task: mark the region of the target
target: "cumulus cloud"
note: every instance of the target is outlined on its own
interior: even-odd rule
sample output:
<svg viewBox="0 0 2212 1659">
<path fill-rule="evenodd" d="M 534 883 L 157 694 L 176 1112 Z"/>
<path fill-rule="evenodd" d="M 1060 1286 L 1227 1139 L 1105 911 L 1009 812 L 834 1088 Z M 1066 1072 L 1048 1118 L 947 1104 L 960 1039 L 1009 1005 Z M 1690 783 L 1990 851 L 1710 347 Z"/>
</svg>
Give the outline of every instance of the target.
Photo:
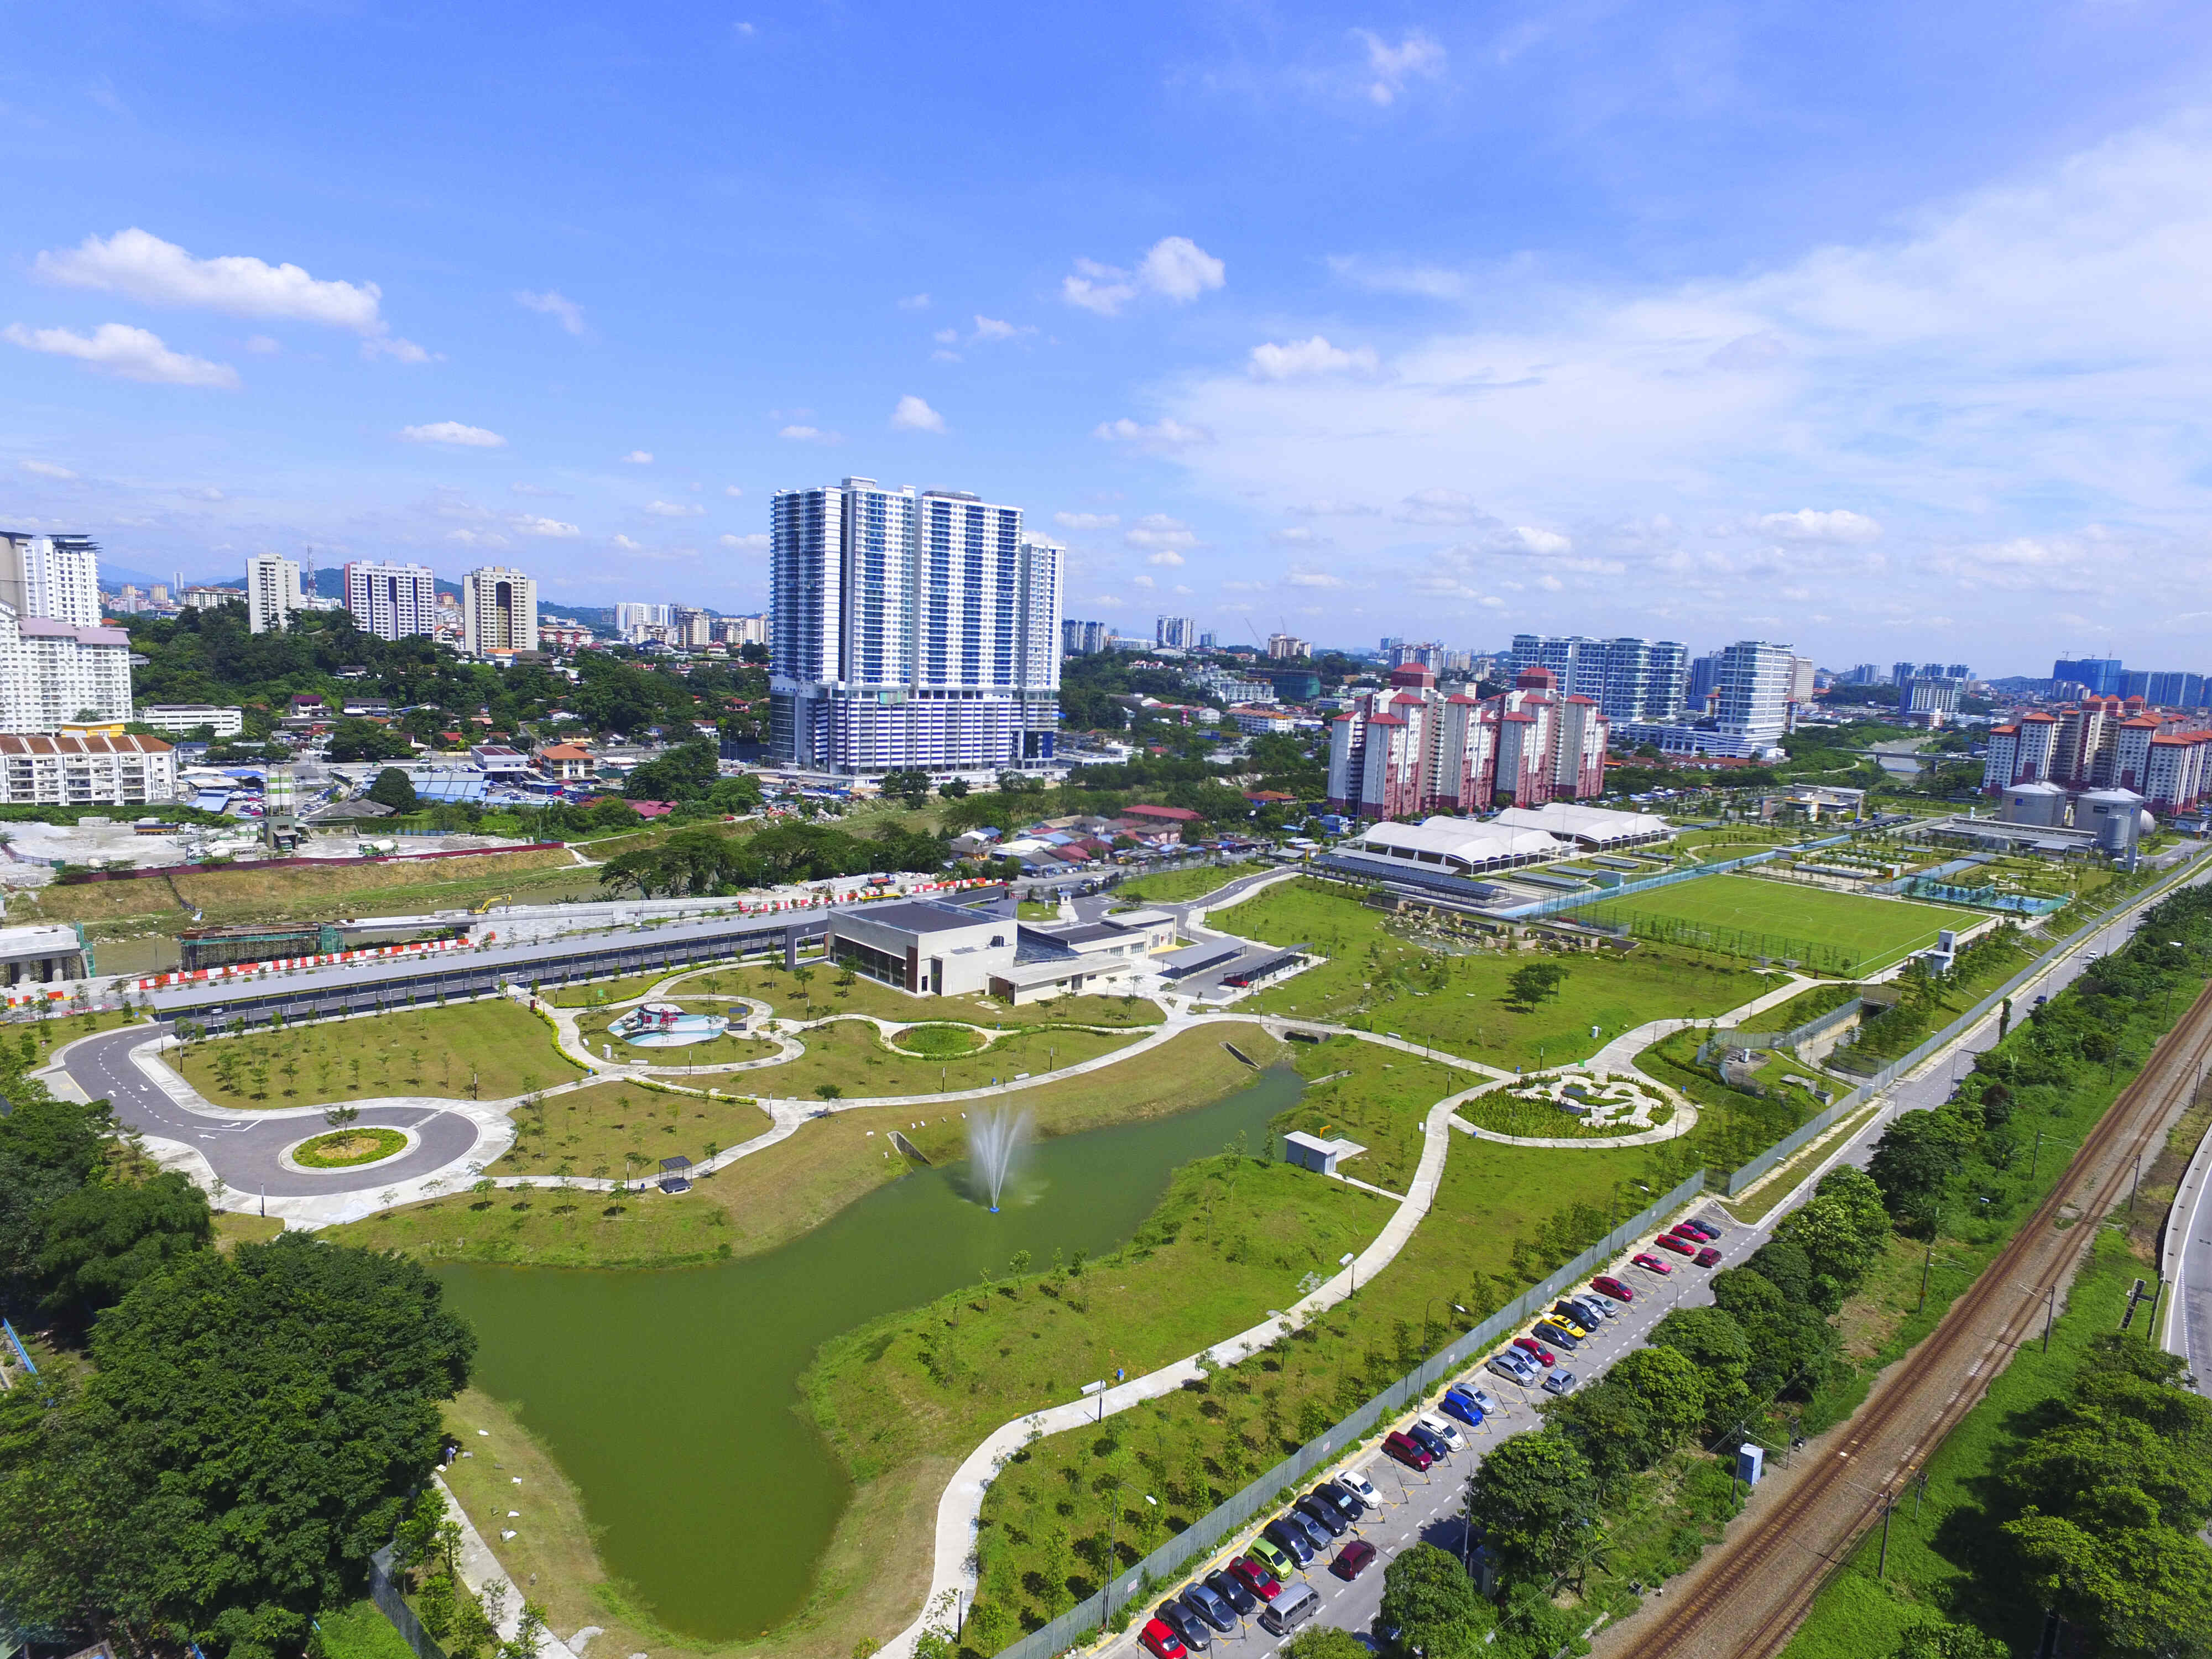
<svg viewBox="0 0 2212 1659">
<path fill-rule="evenodd" d="M 899 309 L 908 311 L 919 311 L 927 309 L 931 303 L 931 295 L 925 292 L 903 297 L 896 301 Z"/>
<path fill-rule="evenodd" d="M 1184 304 L 1225 284 L 1225 265 L 1188 238 L 1173 234 L 1158 240 L 1141 258 L 1133 270 L 1104 264 L 1087 258 L 1076 259 L 1076 272 L 1062 279 L 1062 297 L 1069 303 L 1103 316 L 1115 316 L 1139 295 L 1156 296 Z"/>
<path fill-rule="evenodd" d="M 1571 552 L 1572 546 L 1571 539 L 1560 533 L 1540 528 L 1522 526 L 1514 527 L 1512 533 L 1529 552 L 1542 555 L 1559 555 Z"/>
<path fill-rule="evenodd" d="M 510 492 L 517 495 L 557 499 L 569 499 L 567 493 L 526 482 L 515 482 L 509 484 Z"/>
<path fill-rule="evenodd" d="M 725 485 L 723 493 L 726 496 L 732 499 L 743 498 L 744 492 L 741 487 L 734 485 Z"/>
<path fill-rule="evenodd" d="M 623 464 L 637 465 L 649 465 L 654 462 L 654 455 L 651 452 L 637 449 L 628 453 L 620 458 Z"/>
<path fill-rule="evenodd" d="M 702 515 L 706 510 L 703 506 L 695 503 L 675 503 L 656 499 L 646 504 L 642 510 L 649 515 L 665 518 L 684 518 Z"/>
<path fill-rule="evenodd" d="M 1113 514 L 1071 513 L 1063 511 L 1055 513 L 1054 521 L 1059 527 L 1073 531 L 1091 531 L 1116 526 L 1121 523 L 1120 515 Z"/>
<path fill-rule="evenodd" d="M 732 550 L 751 551 L 766 551 L 770 544 L 770 537 L 765 532 L 755 532 L 748 534 L 725 533 L 718 538 L 720 545 Z"/>
<path fill-rule="evenodd" d="M 1380 509 L 1373 505 L 1358 502 L 1323 499 L 1291 506 L 1285 510 L 1299 516 L 1341 516 L 1364 517 L 1379 516 Z"/>
<path fill-rule="evenodd" d="M 18 463 L 21 470 L 33 476 L 58 481 L 74 481 L 80 476 L 70 469 L 55 464 L 35 459 L 24 459 Z"/>
<path fill-rule="evenodd" d="M 1295 571 L 1286 576 L 1285 580 L 1291 586 L 1308 588 L 1339 588 L 1346 585 L 1342 579 L 1328 573 L 1308 571 Z"/>
<path fill-rule="evenodd" d="M 1852 544 L 1870 542 L 1881 537 L 1882 527 L 1875 519 L 1845 509 L 1820 510 L 1809 508 L 1767 514 L 1756 520 L 1759 530 L 1784 541 L 1803 543 Z"/>
<path fill-rule="evenodd" d="M 1483 517 L 1473 497 L 1462 490 L 1434 487 L 1418 490 L 1407 496 L 1393 516 L 1400 522 L 1420 525 L 1443 526 L 1462 526 L 1476 522 Z"/>
<path fill-rule="evenodd" d="M 970 340 L 978 343 L 1010 340 L 1035 334 L 1038 331 L 1035 325 L 1019 325 L 977 314 L 974 317 L 975 329 Z"/>
<path fill-rule="evenodd" d="M 1144 516 L 1124 532 L 1124 541 L 1131 546 L 1143 548 L 1191 548 L 1199 545 L 1196 535 L 1186 523 L 1167 514 L 1152 514 Z"/>
<path fill-rule="evenodd" d="M 1352 33 L 1364 46 L 1366 61 L 1363 77 L 1365 94 L 1375 105 L 1389 106 L 1411 78 L 1417 76 L 1434 80 L 1442 75 L 1448 58 L 1444 47 L 1420 31 L 1409 32 L 1395 46 L 1370 31 L 1357 28 Z"/>
<path fill-rule="evenodd" d="M 634 553 L 642 551 L 642 544 L 623 534 L 617 533 L 611 538 L 611 544 L 619 550 Z"/>
<path fill-rule="evenodd" d="M 505 447 L 507 441 L 501 435 L 488 429 L 453 421 L 445 421 L 403 428 L 398 434 L 404 441 L 453 447 L 491 448 Z"/>
<path fill-rule="evenodd" d="M 240 376 L 232 366 L 173 351 L 153 332 L 125 324 L 102 324 L 88 337 L 65 328 L 29 329 L 12 324 L 0 332 L 0 337 L 29 350 L 76 359 L 96 372 L 143 383 L 234 390 L 240 385 Z"/>
<path fill-rule="evenodd" d="M 944 417 L 921 398 L 908 393 L 899 398 L 890 417 L 890 425 L 896 430 L 944 434 L 945 428 Z"/>
<path fill-rule="evenodd" d="M 1259 380 L 1281 380 L 1304 375 L 1350 372 L 1373 373 L 1378 366 L 1376 353 L 1370 348 L 1343 349 L 1334 346 L 1324 337 L 1317 335 L 1304 340 L 1295 340 L 1285 344 L 1265 343 L 1253 349 L 1248 362 L 1248 372 Z"/>
<path fill-rule="evenodd" d="M 833 445 L 843 442 L 842 434 L 806 424 L 789 424 L 780 428 L 778 435 L 787 441 L 828 445 Z"/>
<path fill-rule="evenodd" d="M 552 289 L 540 293 L 523 289 L 515 294 L 516 301 L 526 308 L 554 318 L 563 330 L 573 336 L 581 337 L 586 331 L 581 306 Z"/>
<path fill-rule="evenodd" d="M 1182 553 L 1170 550 L 1166 550 L 1149 555 L 1146 564 L 1157 567 L 1182 568 L 1187 562 Z"/>
<path fill-rule="evenodd" d="M 1269 532 L 1269 540 L 1278 544 L 1295 546 L 1317 546 L 1330 544 L 1331 538 L 1308 526 L 1293 526 L 1275 529 Z"/>
<path fill-rule="evenodd" d="M 559 539 L 574 538 L 580 535 L 579 528 L 574 525 L 546 517 L 527 514 L 515 514 L 508 520 L 517 532 L 530 537 Z"/>
<path fill-rule="evenodd" d="M 1093 435 L 1101 441 L 1129 444 L 1143 448 L 1158 451 L 1180 449 L 1212 442 L 1212 434 L 1205 428 L 1169 418 L 1147 425 L 1123 417 L 1095 427 Z"/>
</svg>

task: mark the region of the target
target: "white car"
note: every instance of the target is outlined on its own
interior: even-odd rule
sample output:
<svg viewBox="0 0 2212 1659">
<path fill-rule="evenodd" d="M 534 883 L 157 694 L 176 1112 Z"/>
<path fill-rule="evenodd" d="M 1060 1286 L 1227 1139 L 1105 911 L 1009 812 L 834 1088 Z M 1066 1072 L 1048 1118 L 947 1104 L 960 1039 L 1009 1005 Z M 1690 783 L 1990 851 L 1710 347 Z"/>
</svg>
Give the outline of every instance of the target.
<svg viewBox="0 0 2212 1659">
<path fill-rule="evenodd" d="M 1451 1452 L 1456 1453 L 1463 1449 L 1465 1443 L 1459 1428 L 1446 1419 L 1433 1415 L 1423 1414 L 1417 1419 L 1418 1425 L 1442 1440 Z"/>
<path fill-rule="evenodd" d="M 1347 1468 L 1334 1476 L 1335 1481 L 1370 1509 L 1380 1508 L 1381 1499 L 1375 1487 L 1362 1474 Z"/>
</svg>

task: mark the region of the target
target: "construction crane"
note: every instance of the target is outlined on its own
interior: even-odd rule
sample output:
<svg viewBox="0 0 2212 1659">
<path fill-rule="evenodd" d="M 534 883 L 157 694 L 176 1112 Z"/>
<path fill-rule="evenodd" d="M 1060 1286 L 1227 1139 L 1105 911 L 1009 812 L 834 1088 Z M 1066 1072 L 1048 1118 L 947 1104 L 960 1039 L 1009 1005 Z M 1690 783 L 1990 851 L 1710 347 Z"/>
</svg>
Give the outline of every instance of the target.
<svg viewBox="0 0 2212 1659">
<path fill-rule="evenodd" d="M 495 905 L 503 902 L 511 904 L 514 901 L 512 893 L 489 896 L 471 909 L 471 914 L 479 915 L 488 914 Z"/>
</svg>

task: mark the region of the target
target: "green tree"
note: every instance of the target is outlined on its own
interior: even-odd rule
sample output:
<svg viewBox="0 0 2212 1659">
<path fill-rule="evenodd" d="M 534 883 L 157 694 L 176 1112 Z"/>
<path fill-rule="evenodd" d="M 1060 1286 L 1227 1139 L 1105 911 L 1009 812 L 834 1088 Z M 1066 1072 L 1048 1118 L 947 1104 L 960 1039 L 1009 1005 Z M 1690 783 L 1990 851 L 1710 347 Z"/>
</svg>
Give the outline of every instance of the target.
<svg viewBox="0 0 2212 1659">
<path fill-rule="evenodd" d="M 1509 1003 L 1525 1010 L 1532 1010 L 1557 995 L 1569 972 L 1561 963 L 1535 961 L 1515 969 L 1509 978 Z"/>
<path fill-rule="evenodd" d="M 1670 1346 L 1651 1346 L 1629 1352 L 1607 1372 L 1603 1387 L 1620 1389 L 1636 1398 L 1648 1416 L 1653 1438 L 1649 1455 L 1654 1462 L 1691 1437 L 1707 1414 L 1706 1388 L 1699 1370 L 1683 1352 Z"/>
<path fill-rule="evenodd" d="M 46 1212 L 38 1268 L 46 1288 L 41 1304 L 52 1316 L 83 1319 L 116 1303 L 139 1282 L 184 1254 L 205 1249 L 212 1243 L 212 1218 L 205 1194 L 183 1175 L 167 1170 L 139 1185 L 84 1186 L 54 1202 Z"/>
<path fill-rule="evenodd" d="M 2039 1602 L 2099 1637 L 2105 1652 L 2148 1658 L 2212 1652 L 2212 1553 L 2199 1537 L 2156 1524 L 2150 1500 L 2138 1495 L 2130 1514 L 2112 1504 L 2088 1526 L 2032 1509 L 2002 1528 L 2024 1568 L 2025 1586 Z"/>
<path fill-rule="evenodd" d="M 408 758 L 413 753 L 412 745 L 404 737 L 373 721 L 362 719 L 340 720 L 326 744 L 329 758 L 338 763 Z"/>
<path fill-rule="evenodd" d="M 1463 1659 L 1481 1652 L 1496 1624 L 1495 1612 L 1480 1594 L 1457 1556 L 1434 1545 L 1419 1541 L 1395 1553 L 1386 1568 L 1378 1623 L 1399 1629 L 1398 1650 L 1407 1654 L 1418 1650 L 1431 1659 Z"/>
<path fill-rule="evenodd" d="M 714 744 L 702 740 L 684 744 L 635 769 L 625 781 L 623 794 L 631 800 L 688 801 L 708 796 L 717 784 L 720 751 Z"/>
<path fill-rule="evenodd" d="M 441 1402 L 466 1384 L 475 1340 L 465 1323 L 443 1308 L 439 1285 L 413 1261 L 289 1234 L 228 1255 L 199 1249 L 143 1280 L 93 1327 L 90 1376 L 0 1395 L 0 1600 L 16 1619 L 116 1634 L 133 1648 L 217 1642 L 232 1659 L 267 1659 L 298 1650 L 313 1612 L 359 1596 L 369 1553 L 387 1540 L 440 1457 Z"/>
<path fill-rule="evenodd" d="M 1951 1623 L 1938 1615 L 1931 1615 L 1905 1631 L 1894 1659 L 2008 1659 L 2012 1650 L 2003 1643 L 1969 1626 Z"/>
<path fill-rule="evenodd" d="M 1955 1110 L 1940 1109 L 1900 1113 L 1883 1133 L 1869 1162 L 1868 1171 L 1889 1214 L 1905 1222 L 1930 1225 L 1949 1182 L 1960 1171 L 1978 1139 L 1977 1128 Z"/>
<path fill-rule="evenodd" d="M 1470 1509 L 1489 1525 L 1488 1543 L 1508 1574 L 1526 1577 L 1553 1572 L 1574 1557 L 1584 1530 L 1595 1523 L 1598 1486 L 1584 1455 L 1557 1430 L 1549 1428 L 1513 1437 L 1495 1448 L 1468 1480 Z"/>
<path fill-rule="evenodd" d="M 1750 1402 L 1747 1378 L 1751 1359 L 1751 1344 L 1735 1318 L 1717 1307 L 1677 1309 L 1661 1320 L 1651 1334 L 1650 1343 L 1674 1349 L 1686 1359 L 1704 1389 L 1707 1423 L 1723 1430 L 1735 1421 Z"/>
<path fill-rule="evenodd" d="M 1311 1625 L 1288 1641 L 1279 1650 L 1288 1659 L 1372 1659 L 1369 1649 L 1346 1630 Z M 1429 1654 L 1441 1659 L 1436 1649 L 1429 1649 Z"/>
<path fill-rule="evenodd" d="M 884 797 L 901 800 L 910 808 L 918 809 L 927 804 L 931 788 L 930 780 L 927 772 L 909 769 L 886 773 L 880 780 L 880 787 Z"/>
<path fill-rule="evenodd" d="M 365 799 L 390 808 L 396 812 L 413 812 L 420 805 L 417 794 L 407 774 L 397 768 L 387 767 L 379 773 L 365 793 Z"/>
</svg>

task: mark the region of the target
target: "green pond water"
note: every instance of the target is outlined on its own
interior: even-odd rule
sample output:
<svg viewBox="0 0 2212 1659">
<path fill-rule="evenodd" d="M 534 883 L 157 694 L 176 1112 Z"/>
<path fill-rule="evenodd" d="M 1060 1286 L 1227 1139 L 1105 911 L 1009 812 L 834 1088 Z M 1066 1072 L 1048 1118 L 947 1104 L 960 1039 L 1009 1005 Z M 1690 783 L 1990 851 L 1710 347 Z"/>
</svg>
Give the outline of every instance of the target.
<svg viewBox="0 0 2212 1659">
<path fill-rule="evenodd" d="M 1277 1068 L 1224 1100 L 1176 1115 L 1045 1140 L 1027 1148 L 994 1215 L 972 1195 L 967 1164 L 921 1169 L 862 1199 L 792 1243 L 760 1256 L 699 1269 L 622 1272 L 459 1265 L 437 1269 L 452 1304 L 474 1323 L 480 1340 L 476 1380 L 496 1398 L 514 1403 L 581 1491 L 607 1571 L 670 1628 L 707 1640 L 761 1634 L 799 1610 L 850 1493 L 842 1470 L 799 1406 L 798 1380 L 825 1339 L 1004 1269 L 1017 1250 L 1043 1264 L 1055 1249 L 1102 1254 L 1127 1238 L 1158 1202 L 1174 1169 L 1246 1135 L 1255 1150 L 1265 1146 L 1268 1119 L 1293 1103 L 1302 1085 L 1295 1073 Z"/>
</svg>

